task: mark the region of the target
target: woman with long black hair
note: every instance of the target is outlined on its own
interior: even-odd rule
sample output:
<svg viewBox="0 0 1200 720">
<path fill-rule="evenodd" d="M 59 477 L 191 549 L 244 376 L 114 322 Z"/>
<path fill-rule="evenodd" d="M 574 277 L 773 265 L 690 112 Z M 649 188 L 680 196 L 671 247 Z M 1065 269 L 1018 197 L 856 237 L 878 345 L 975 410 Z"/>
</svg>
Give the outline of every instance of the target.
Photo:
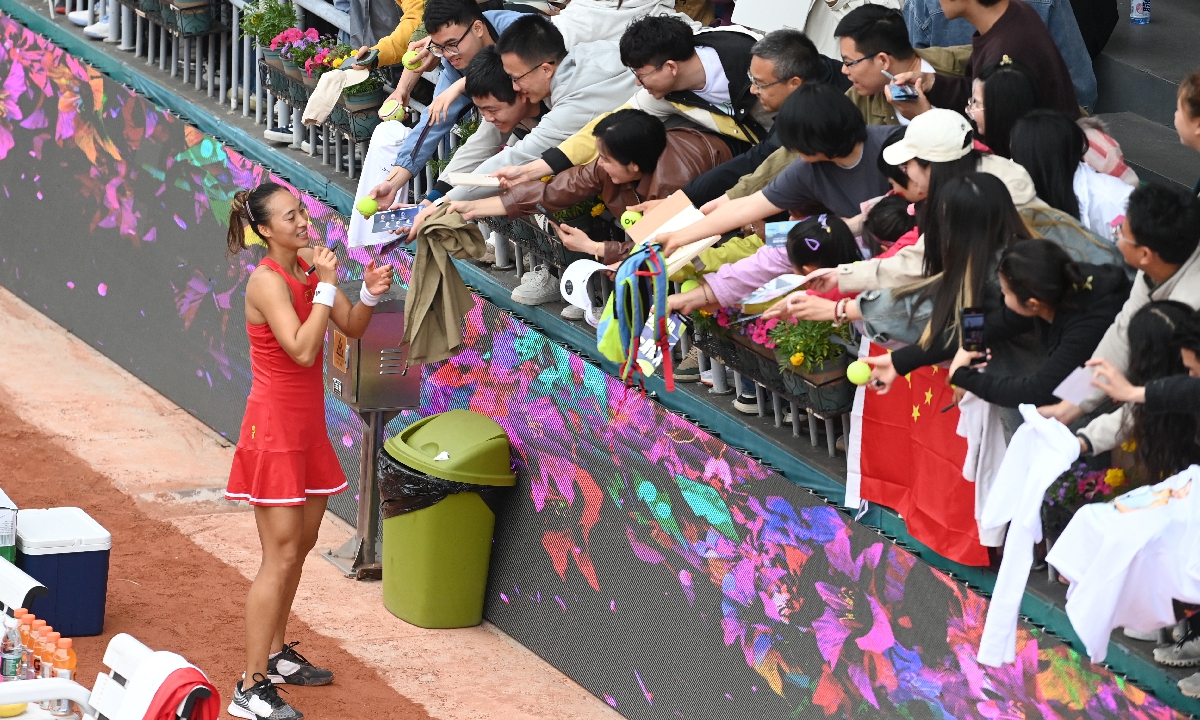
<svg viewBox="0 0 1200 720">
<path fill-rule="evenodd" d="M 1076 264 L 1060 246 L 1044 238 L 1018 241 L 1003 252 L 999 262 L 998 279 L 1004 302 L 1003 307 L 985 322 L 985 337 L 990 344 L 1032 330 L 1046 351 L 1046 357 L 1035 370 L 1021 373 L 983 372 L 984 366 L 969 363 L 984 358 L 984 353 L 959 349 L 949 369 L 951 383 L 995 405 L 1014 408 L 1025 403 L 1040 405 L 1056 402 L 1053 391 L 1071 372 L 1088 360 L 1128 297 L 1130 283 L 1122 268 L 1114 265 Z"/>
<path fill-rule="evenodd" d="M 1114 221 L 1123 216 L 1130 195 L 1134 188 L 1115 177 L 1097 172 L 1083 160 L 1089 146 L 1085 131 L 1076 123 L 1057 111 L 1035 110 L 1022 117 L 1012 129 L 1010 143 L 1012 159 L 1025 167 L 1034 182 L 1038 197 L 1051 206 L 1070 215 L 1099 238 L 1108 239 L 1113 235 Z"/>
<path fill-rule="evenodd" d="M 366 269 L 358 303 L 353 305 L 337 288 L 337 257 L 326 247 L 310 247 L 309 217 L 300 199 L 278 184 L 266 181 L 253 190 L 236 192 L 231 207 L 227 245 L 231 255 L 246 250 L 245 233 L 251 229 L 267 244 L 268 251 L 248 280 L 245 296 L 246 329 L 250 340 L 252 383 L 225 496 L 230 500 L 245 500 L 253 507 L 262 550 L 262 562 L 246 599 L 246 666 L 244 678 L 237 683 L 228 713 L 246 719 L 297 720 L 301 715 L 279 696 L 275 684 L 324 685 L 333 682 L 333 672 L 314 666 L 285 641 L 286 626 L 305 558 L 314 546 L 329 496 L 341 492 L 348 486 L 326 431 L 323 386 L 323 344 L 329 320 L 351 339 L 363 336 L 376 304 L 392 283 L 392 266 L 375 267 L 373 261 Z"/>
</svg>

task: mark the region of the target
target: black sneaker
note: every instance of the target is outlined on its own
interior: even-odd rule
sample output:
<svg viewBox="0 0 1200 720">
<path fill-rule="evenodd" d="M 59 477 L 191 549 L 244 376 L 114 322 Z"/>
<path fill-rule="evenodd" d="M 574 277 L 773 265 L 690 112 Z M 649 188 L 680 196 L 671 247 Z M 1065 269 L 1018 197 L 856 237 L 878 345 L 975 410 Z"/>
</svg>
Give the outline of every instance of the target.
<svg viewBox="0 0 1200 720">
<path fill-rule="evenodd" d="M 233 698 L 227 710 L 230 715 L 247 720 L 300 720 L 305 716 L 279 697 L 278 690 L 270 680 L 257 673 L 253 677 L 256 683 L 247 690 L 243 690 L 243 681 L 239 680 L 236 685 Z"/>
<path fill-rule="evenodd" d="M 331 684 L 333 680 L 333 671 L 315 667 L 305 658 L 293 649 L 299 642 L 293 642 L 284 645 L 282 651 L 268 660 L 268 677 L 273 683 L 303 686 L 319 686 Z"/>
</svg>

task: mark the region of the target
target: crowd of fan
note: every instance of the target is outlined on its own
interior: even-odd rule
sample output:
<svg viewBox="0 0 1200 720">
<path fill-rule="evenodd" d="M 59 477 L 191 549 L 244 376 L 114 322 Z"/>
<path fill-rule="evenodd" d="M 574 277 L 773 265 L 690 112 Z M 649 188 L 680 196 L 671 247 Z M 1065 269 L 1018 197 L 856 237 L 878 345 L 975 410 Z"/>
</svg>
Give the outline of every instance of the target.
<svg viewBox="0 0 1200 720">
<path fill-rule="evenodd" d="M 837 268 L 771 307 L 766 316 L 855 324 L 864 337 L 895 351 L 871 357 L 870 391 L 886 393 L 897 379 L 923 366 L 947 363 L 954 386 L 1002 409 L 1030 403 L 1076 432 L 1084 457 L 1096 457 L 1122 447 L 1142 484 L 1152 484 L 1200 461 L 1196 415 L 1200 410 L 1200 190 L 1139 183 L 1101 123 L 1087 116 L 1097 94 L 1091 59 L 1069 5 L 1011 0 L 910 0 L 903 5 L 853 3 L 806 29 L 757 33 L 735 25 L 710 27 L 657 2 L 574 0 L 551 17 L 528 6 L 486 9 L 472 0 L 426 0 L 423 8 L 426 37 L 407 46 L 421 52 L 421 68 L 405 71 L 392 98 L 406 103 L 421 74 L 441 65 L 433 104 L 400 145 L 391 175 L 371 191 L 385 208 L 428 162 L 440 141 L 472 107 L 483 117 L 479 129 L 458 149 L 446 171 L 489 174 L 501 178 L 501 188 L 433 186 L 415 227 L 444 206 L 470 220 L 559 211 L 598 196 L 611 214 L 644 211 L 681 189 L 706 218 L 658 238 L 666 252 L 717 234 L 725 241 L 700 255 L 687 271 L 700 285 L 670 298 L 671 308 L 684 313 L 727 307 L 778 275 Z M 595 239 L 565 224 L 560 234 L 568 256 L 616 263 L 631 251 L 629 242 Z M 1198 72 L 1181 84 L 1175 123 L 1183 145 L 1200 152 L 1200 77 Z M 541 267 L 525 274 L 512 299 L 531 305 L 560 300 L 555 268 Z M 1051 392 L 1079 366 L 1095 367 L 1095 390 L 1081 405 L 1060 400 Z M 1200 666 L 1200 636 L 1182 623 L 1183 641 L 1156 649 L 1160 663 Z M 966 307 L 983 308 L 988 349 L 983 354 L 962 349 L 961 313 Z M 798 219 L 783 246 L 764 245 L 764 221 Z M 701 379 L 694 356 L 675 368 L 677 382 Z M 751 388 L 740 388 L 734 405 L 745 412 L 758 406 Z M 1200 696 L 1200 673 L 1180 683 L 1187 695 Z M 901 99 L 898 86 L 912 86 L 916 97 Z M 394 48 L 380 57 L 398 63 Z"/>
</svg>

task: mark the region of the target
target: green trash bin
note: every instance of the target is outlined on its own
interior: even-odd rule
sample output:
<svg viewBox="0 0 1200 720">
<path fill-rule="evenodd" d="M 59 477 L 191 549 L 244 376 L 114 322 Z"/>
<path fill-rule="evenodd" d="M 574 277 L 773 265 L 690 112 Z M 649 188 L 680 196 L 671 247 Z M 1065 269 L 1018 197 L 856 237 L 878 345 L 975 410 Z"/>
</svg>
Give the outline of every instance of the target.
<svg viewBox="0 0 1200 720">
<path fill-rule="evenodd" d="M 386 608 L 400 619 L 423 628 L 457 628 L 481 624 L 495 517 L 480 493 L 493 494 L 498 488 L 515 486 L 516 479 L 511 469 L 509 440 L 503 428 L 491 418 L 466 410 L 454 410 L 419 420 L 386 442 L 378 460 L 383 546 L 383 600 Z"/>
</svg>

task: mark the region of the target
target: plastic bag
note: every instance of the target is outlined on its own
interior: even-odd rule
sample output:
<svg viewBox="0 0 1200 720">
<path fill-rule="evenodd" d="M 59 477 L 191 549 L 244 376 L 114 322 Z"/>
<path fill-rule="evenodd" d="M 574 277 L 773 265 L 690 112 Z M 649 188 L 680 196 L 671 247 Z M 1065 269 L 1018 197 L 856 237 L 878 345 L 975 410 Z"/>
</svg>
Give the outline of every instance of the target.
<svg viewBox="0 0 1200 720">
<path fill-rule="evenodd" d="M 377 471 L 381 504 L 382 520 L 433 506 L 450 495 L 465 492 L 477 492 L 492 508 L 501 488 L 443 480 L 412 469 L 397 461 L 385 452 L 379 452 L 377 459 Z"/>
</svg>

